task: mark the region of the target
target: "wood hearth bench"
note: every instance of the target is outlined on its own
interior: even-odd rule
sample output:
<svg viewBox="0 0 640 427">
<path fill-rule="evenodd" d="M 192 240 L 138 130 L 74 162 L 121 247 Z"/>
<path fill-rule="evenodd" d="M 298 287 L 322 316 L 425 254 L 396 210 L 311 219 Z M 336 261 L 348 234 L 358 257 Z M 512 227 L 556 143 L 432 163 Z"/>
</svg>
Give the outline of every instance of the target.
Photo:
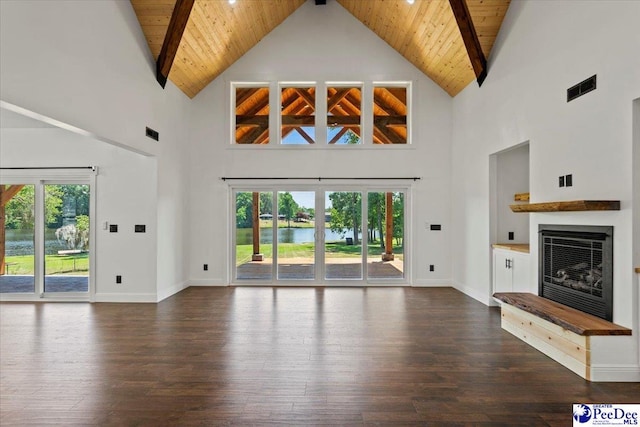
<svg viewBox="0 0 640 427">
<path fill-rule="evenodd" d="M 626 328 L 536 295 L 529 293 L 494 293 L 493 297 L 502 302 L 501 315 L 501 327 L 584 378 L 591 381 L 591 336 L 631 335 L 631 329 Z"/>
</svg>

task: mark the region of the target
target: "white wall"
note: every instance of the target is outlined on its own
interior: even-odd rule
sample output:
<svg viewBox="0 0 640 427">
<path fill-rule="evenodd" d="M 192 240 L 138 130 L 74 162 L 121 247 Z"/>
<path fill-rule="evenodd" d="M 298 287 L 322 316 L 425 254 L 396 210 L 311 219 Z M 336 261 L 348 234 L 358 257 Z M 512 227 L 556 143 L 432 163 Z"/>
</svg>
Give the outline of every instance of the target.
<svg viewBox="0 0 640 427">
<path fill-rule="evenodd" d="M 221 176 L 293 176 L 297 177 L 338 176 L 419 176 L 425 178 L 414 185 L 413 231 L 409 237 L 414 243 L 414 284 L 448 284 L 451 276 L 449 242 L 450 230 L 449 173 L 450 169 L 451 101 L 449 96 L 345 10 L 334 0 L 321 8 L 308 1 L 283 23 L 193 99 L 193 112 L 191 124 L 191 214 L 190 277 L 193 284 L 226 284 L 230 247 L 228 240 L 228 185 L 220 181 Z M 234 147 L 230 145 L 230 81 L 360 81 L 369 82 L 377 80 L 388 81 L 413 81 L 414 144 L 409 147 L 372 147 L 365 149 L 338 147 L 301 147 L 278 149 L 283 147 Z M 443 232 L 432 232 L 425 230 L 424 222 L 443 224 Z M 436 272 L 428 273 L 428 264 L 435 264 Z M 211 267 L 207 273 L 201 268 L 206 262 Z"/>
<path fill-rule="evenodd" d="M 633 264 L 636 268 L 640 268 L 640 97 L 633 102 L 633 166 L 633 197 L 634 201 L 633 210 L 634 248 Z"/>
<path fill-rule="evenodd" d="M 162 116 L 162 105 L 167 102 L 166 94 L 161 91 L 155 79 L 155 68 L 145 40 L 130 3 L 123 1 L 78 1 L 2 0 L 0 4 L 0 49 L 2 56 L 0 63 L 0 99 L 89 132 L 103 139 L 147 153 L 157 153 L 157 144 L 145 136 L 145 126 L 149 126 L 162 133 L 169 125 Z"/>
<path fill-rule="evenodd" d="M 144 192 L 153 195 L 153 207 L 157 212 L 157 226 L 148 231 L 147 237 L 158 243 L 148 248 L 158 259 L 158 268 L 147 274 L 158 275 L 157 295 L 163 298 L 182 288 L 186 282 L 185 262 L 188 248 L 187 224 L 189 175 L 187 171 L 188 119 L 191 101 L 169 81 L 164 91 L 156 81 L 154 61 L 130 2 L 113 0 L 84 2 L 9 0 L 0 2 L 0 98 L 3 102 L 66 128 L 74 128 L 101 141 L 156 157 L 157 169 L 133 173 L 130 178 L 148 183 L 149 173 L 153 174 L 152 181 Z M 146 125 L 160 132 L 160 141 L 156 142 L 144 136 Z M 117 251 L 107 256 L 118 257 Z"/>
<path fill-rule="evenodd" d="M 167 83 L 166 90 L 172 92 L 173 102 L 176 102 L 174 112 L 167 106 L 168 121 L 175 125 L 166 128 L 160 137 L 158 160 L 157 195 L 158 250 L 157 255 L 158 261 L 157 280 L 158 301 L 184 289 L 187 285 L 188 274 L 187 267 L 188 252 L 189 200 L 190 177 L 189 172 L 189 130 L 188 126 L 189 122 L 190 101 L 180 93 L 173 84 Z"/>
<path fill-rule="evenodd" d="M 92 216 L 96 230 L 96 240 L 93 244 L 93 252 L 96 262 L 95 281 L 96 301 L 156 301 L 156 233 L 134 233 L 134 224 L 145 224 L 149 231 L 156 230 L 156 162 L 154 158 L 144 156 L 57 128 L 38 129 L 0 129 L 0 166 L 5 167 L 73 166 L 99 166 L 99 172 L 96 178 L 96 209 Z M 104 221 L 118 225 L 119 233 L 111 233 L 101 227 Z M 122 284 L 115 284 L 115 275 L 122 275 Z M 11 171 L 2 171 L 2 177 L 8 176 Z M 25 173 L 38 174 L 37 170 Z"/>
<path fill-rule="evenodd" d="M 640 14 L 640 2 L 611 1 L 607 2 L 573 1 L 539 2 L 535 1 L 514 1 L 510 6 L 491 58 L 488 77 L 481 88 L 471 85 L 455 98 L 453 104 L 454 125 L 452 150 L 453 162 L 453 247 L 463 249 L 454 272 L 455 286 L 487 304 L 490 298 L 489 183 L 489 155 L 524 141 L 530 141 L 530 190 L 532 202 L 584 199 L 621 199 L 621 212 L 595 212 L 530 214 L 531 253 L 536 255 L 538 223 L 610 225 L 615 226 L 614 261 L 614 322 L 634 329 L 634 337 L 617 339 L 610 352 L 619 354 L 610 364 L 625 373 L 625 363 L 638 376 L 638 325 L 633 318 L 638 306 L 632 275 L 632 102 L 640 94 L 640 56 L 631 53 L 640 51 L 640 34 L 637 30 L 637 18 Z M 566 89 L 594 74 L 598 74 L 598 89 L 570 103 L 566 103 Z M 573 173 L 573 187 L 558 188 L 558 176 Z M 537 263 L 531 262 L 531 291 L 536 293 Z"/>
</svg>

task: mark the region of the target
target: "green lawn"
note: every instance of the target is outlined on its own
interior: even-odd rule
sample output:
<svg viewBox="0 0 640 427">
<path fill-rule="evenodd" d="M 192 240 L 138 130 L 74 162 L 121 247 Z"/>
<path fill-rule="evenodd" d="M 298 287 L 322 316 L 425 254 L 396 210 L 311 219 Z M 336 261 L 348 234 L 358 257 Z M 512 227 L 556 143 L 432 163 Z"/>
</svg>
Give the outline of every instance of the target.
<svg viewBox="0 0 640 427">
<path fill-rule="evenodd" d="M 280 243 L 278 246 L 279 254 L 279 258 L 314 258 L 314 243 Z M 326 242 L 326 258 L 347 258 L 361 255 L 362 249 L 362 245 L 348 245 L 343 241 L 336 242 Z M 240 265 L 250 261 L 253 247 L 252 245 L 236 245 L 236 265 Z M 374 242 L 368 245 L 368 253 L 369 257 L 379 256 L 383 252 L 380 248 L 379 242 Z M 261 245 L 261 253 L 267 258 L 272 258 L 272 246 L 269 244 Z M 393 247 L 393 253 L 401 256 L 403 253 L 403 246 Z"/>
<path fill-rule="evenodd" d="M 66 256 L 58 255 L 45 255 L 45 266 L 47 275 L 56 274 L 81 275 L 86 275 L 89 269 L 89 256 L 87 252 L 82 254 L 70 255 Z M 28 255 L 26 256 L 8 256 L 5 260 L 7 266 L 6 271 L 9 275 L 34 275 L 34 255 Z"/>
</svg>

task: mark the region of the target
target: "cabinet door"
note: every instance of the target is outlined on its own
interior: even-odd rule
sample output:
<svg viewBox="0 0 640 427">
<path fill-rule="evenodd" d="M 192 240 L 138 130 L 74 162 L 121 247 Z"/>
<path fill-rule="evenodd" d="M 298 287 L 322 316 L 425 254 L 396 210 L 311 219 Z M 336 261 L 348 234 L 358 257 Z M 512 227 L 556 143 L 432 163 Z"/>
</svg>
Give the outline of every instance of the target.
<svg viewBox="0 0 640 427">
<path fill-rule="evenodd" d="M 531 282 L 529 258 L 530 258 L 528 254 L 520 253 L 514 253 L 512 256 L 512 282 L 513 292 L 531 292 L 530 282 Z"/>
<path fill-rule="evenodd" d="M 512 280 L 512 269 L 510 269 L 508 261 L 512 260 L 511 259 L 510 255 L 507 251 L 493 250 L 493 292 L 513 292 Z"/>
</svg>

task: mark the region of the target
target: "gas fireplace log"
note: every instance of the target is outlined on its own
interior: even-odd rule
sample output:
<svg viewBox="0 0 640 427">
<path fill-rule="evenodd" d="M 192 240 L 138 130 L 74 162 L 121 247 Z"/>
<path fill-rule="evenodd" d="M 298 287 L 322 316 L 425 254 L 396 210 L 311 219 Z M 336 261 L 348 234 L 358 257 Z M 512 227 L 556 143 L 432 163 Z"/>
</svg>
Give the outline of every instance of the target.
<svg viewBox="0 0 640 427">
<path fill-rule="evenodd" d="M 563 284 L 569 277 L 568 275 L 563 273 L 560 277 L 556 277 L 552 278 L 553 282 L 557 284 Z M 560 274 L 560 271 L 557 273 Z"/>
<path fill-rule="evenodd" d="M 595 286 L 599 281 L 601 286 L 602 277 L 602 273 L 600 270 L 592 269 L 583 277 L 581 277 L 587 284 Z"/>
<path fill-rule="evenodd" d="M 577 272 L 579 273 L 587 271 L 589 269 L 589 265 L 587 262 L 583 262 L 570 266 L 565 269 L 571 272 Z"/>
<path fill-rule="evenodd" d="M 572 288 L 573 289 L 585 292 L 590 292 L 592 288 L 588 285 L 586 283 L 571 279 L 567 279 L 563 284 L 568 286 Z"/>
</svg>

